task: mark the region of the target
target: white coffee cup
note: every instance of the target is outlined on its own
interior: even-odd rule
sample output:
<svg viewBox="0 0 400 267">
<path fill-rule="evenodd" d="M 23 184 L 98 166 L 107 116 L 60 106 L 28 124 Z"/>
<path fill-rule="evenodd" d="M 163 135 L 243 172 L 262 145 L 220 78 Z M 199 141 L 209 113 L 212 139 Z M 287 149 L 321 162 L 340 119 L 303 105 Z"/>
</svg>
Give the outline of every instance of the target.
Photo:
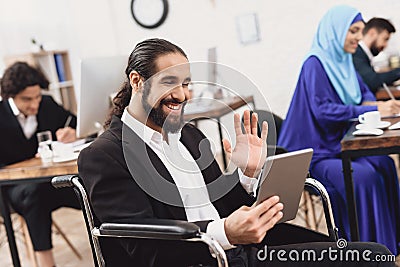
<svg viewBox="0 0 400 267">
<path fill-rule="evenodd" d="M 381 116 L 379 111 L 370 111 L 372 112 L 367 112 L 363 114 L 359 115 L 358 120 L 359 118 L 359 122 L 369 126 L 372 127 L 378 127 L 381 122 Z"/>
</svg>

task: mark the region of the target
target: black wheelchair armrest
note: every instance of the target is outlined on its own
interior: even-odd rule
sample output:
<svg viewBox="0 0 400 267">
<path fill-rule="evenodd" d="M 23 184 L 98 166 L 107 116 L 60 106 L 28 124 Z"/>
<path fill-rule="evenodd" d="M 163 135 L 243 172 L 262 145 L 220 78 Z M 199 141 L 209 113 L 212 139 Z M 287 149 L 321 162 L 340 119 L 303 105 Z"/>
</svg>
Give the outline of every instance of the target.
<svg viewBox="0 0 400 267">
<path fill-rule="evenodd" d="M 218 242 L 206 234 L 200 232 L 200 228 L 196 224 L 185 221 L 162 219 L 139 219 L 134 222 L 129 224 L 119 223 L 102 223 L 99 228 L 94 228 L 91 232 L 96 239 L 100 237 L 138 238 L 160 240 L 170 240 L 199 241 L 208 245 L 213 256 L 216 257 L 219 267 L 228 266 L 228 263 L 225 252 Z M 102 262 L 100 258 L 98 262 Z"/>
<path fill-rule="evenodd" d="M 57 176 L 53 178 L 52 177 L 51 184 L 54 186 L 52 187 L 59 188 L 72 187 L 74 186 L 72 180 L 74 178 L 78 176 L 76 175 L 64 175 L 60 176 Z"/>
<path fill-rule="evenodd" d="M 165 239 L 163 240 L 185 240 L 200 237 L 200 228 L 196 224 L 184 221 L 161 219 L 141 219 L 129 224 L 119 223 L 102 223 L 98 229 L 100 236 L 112 236 L 136 238 Z"/>
</svg>

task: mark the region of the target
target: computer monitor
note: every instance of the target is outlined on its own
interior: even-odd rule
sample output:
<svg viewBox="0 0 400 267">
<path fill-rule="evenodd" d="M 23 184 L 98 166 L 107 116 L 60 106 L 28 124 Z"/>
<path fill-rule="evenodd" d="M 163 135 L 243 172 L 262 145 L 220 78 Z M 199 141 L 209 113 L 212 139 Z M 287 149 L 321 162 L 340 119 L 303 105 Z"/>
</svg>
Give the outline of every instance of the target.
<svg viewBox="0 0 400 267">
<path fill-rule="evenodd" d="M 83 138 L 101 131 L 111 106 L 110 96 L 117 92 L 126 78 L 125 71 L 128 59 L 128 56 L 112 56 L 110 57 L 101 57 L 82 59 L 81 62 L 81 80 L 79 92 L 77 112 L 77 136 Z"/>
</svg>

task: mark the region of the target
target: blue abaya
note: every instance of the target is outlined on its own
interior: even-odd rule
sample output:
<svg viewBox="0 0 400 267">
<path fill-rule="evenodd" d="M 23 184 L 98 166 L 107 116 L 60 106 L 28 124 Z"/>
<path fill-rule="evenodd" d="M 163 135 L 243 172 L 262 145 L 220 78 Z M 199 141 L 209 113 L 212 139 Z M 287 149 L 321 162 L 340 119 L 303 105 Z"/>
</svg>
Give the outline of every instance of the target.
<svg viewBox="0 0 400 267">
<path fill-rule="evenodd" d="M 293 98 L 279 137 L 278 144 L 286 148 L 290 151 L 311 147 L 315 150 L 310 169 L 311 174 L 325 186 L 330 196 L 336 223 L 339 229 L 340 236 L 349 240 L 350 233 L 340 151 L 340 141 L 348 130 L 350 125 L 349 120 L 365 112 L 377 110 L 377 106 L 348 105 L 344 104 L 333 87 L 319 59 L 312 55 L 304 62 Z M 400 202 L 399 185 L 395 167 L 392 159 L 387 156 L 371 156 L 358 158 L 352 161 L 354 185 L 360 236 L 360 241 L 373 241 L 386 245 L 396 256 L 399 252 L 400 230 Z M 375 101 L 375 98 L 357 74 L 362 97 L 361 102 L 368 101 Z"/>
</svg>

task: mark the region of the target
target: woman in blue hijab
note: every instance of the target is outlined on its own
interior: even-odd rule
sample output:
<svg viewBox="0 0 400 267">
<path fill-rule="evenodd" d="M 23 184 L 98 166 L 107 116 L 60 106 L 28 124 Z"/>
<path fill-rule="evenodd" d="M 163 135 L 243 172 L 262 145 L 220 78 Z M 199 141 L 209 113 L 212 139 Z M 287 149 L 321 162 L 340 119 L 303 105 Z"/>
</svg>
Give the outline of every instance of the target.
<svg viewBox="0 0 400 267">
<path fill-rule="evenodd" d="M 356 117 L 365 112 L 378 110 L 382 116 L 391 115 L 400 112 L 400 105 L 399 101 L 376 102 L 375 98 L 356 72 L 352 60 L 352 55 L 356 50 L 359 41 L 362 37 L 362 31 L 364 24 L 360 13 L 354 8 L 347 6 L 338 6 L 329 10 L 321 20 L 310 51 L 303 64 L 294 95 L 285 121 L 282 128 L 278 143 L 291 151 L 311 147 L 315 150 L 310 168 L 311 174 L 324 184 L 328 191 L 331 198 L 336 222 L 341 236 L 350 240 L 350 234 L 343 174 L 342 167 L 340 142 L 350 126 L 349 120 Z M 399 252 L 400 230 L 400 202 L 399 185 L 393 160 L 387 156 L 371 156 L 358 158 L 352 161 L 355 195 L 361 241 L 375 241 L 386 245 L 396 256 Z"/>
</svg>

